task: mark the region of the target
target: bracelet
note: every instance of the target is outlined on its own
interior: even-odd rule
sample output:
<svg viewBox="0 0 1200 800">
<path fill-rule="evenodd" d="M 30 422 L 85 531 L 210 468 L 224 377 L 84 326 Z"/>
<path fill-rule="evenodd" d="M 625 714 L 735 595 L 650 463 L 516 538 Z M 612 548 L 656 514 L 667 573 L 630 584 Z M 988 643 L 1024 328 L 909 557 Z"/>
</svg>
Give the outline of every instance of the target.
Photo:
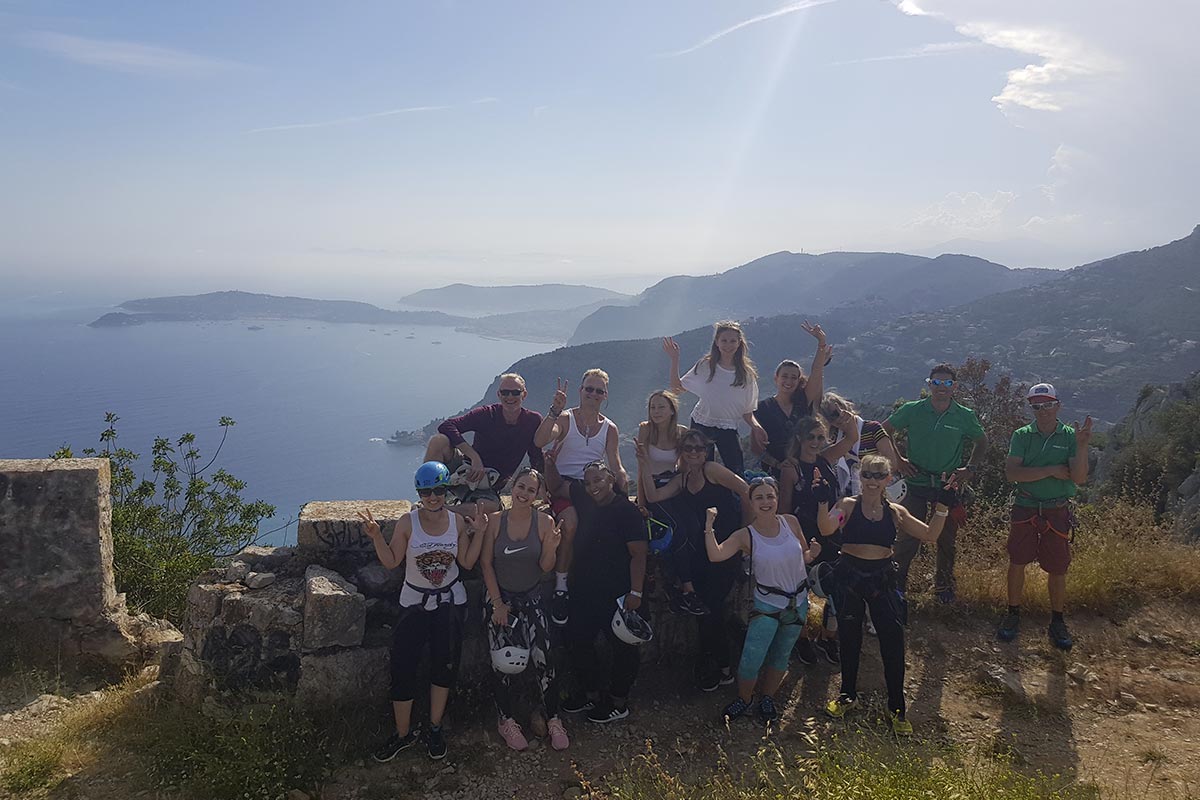
<svg viewBox="0 0 1200 800">
<path fill-rule="evenodd" d="M 547 416 L 552 419 L 556 418 L 561 415 L 563 409 L 555 409 L 552 405 L 548 412 Z"/>
<path fill-rule="evenodd" d="M 942 517 L 947 517 L 949 513 L 948 511 L 935 511 L 933 516 Z"/>
<path fill-rule="evenodd" d="M 642 598 L 642 592 L 638 591 L 630 590 L 629 595 L 630 593 L 630 596 L 638 598 Z"/>
<path fill-rule="evenodd" d="M 705 534 L 711 534 L 715 536 L 715 530 L 710 528 L 706 528 L 704 531 Z"/>
</svg>

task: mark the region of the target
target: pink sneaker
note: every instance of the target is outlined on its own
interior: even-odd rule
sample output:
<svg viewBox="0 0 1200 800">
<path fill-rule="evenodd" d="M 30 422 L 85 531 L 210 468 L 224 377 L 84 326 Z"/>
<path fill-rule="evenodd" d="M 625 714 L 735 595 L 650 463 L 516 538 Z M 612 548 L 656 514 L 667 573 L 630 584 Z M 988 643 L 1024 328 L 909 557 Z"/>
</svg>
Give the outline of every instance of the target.
<svg viewBox="0 0 1200 800">
<path fill-rule="evenodd" d="M 569 739 L 561 721 L 557 717 L 553 717 L 547 723 L 547 729 L 549 736 L 551 745 L 555 750 L 560 751 L 567 749 L 569 745 Z"/>
<path fill-rule="evenodd" d="M 519 725 L 513 718 L 502 718 L 498 725 L 498 731 L 508 746 L 513 749 L 519 751 L 525 750 L 528 746 L 528 742 L 523 734 Z"/>
</svg>

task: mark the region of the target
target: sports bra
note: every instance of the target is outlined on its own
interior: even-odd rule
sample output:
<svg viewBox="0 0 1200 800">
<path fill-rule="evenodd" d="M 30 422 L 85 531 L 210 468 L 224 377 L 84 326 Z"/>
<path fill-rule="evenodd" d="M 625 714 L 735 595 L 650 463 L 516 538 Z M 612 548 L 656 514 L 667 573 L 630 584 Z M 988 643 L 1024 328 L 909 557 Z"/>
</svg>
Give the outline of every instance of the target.
<svg viewBox="0 0 1200 800">
<path fill-rule="evenodd" d="M 874 545 L 889 548 L 894 546 L 897 536 L 895 514 L 889 505 L 885 503 L 883 519 L 877 521 L 869 520 L 862 511 L 862 498 L 859 494 L 852 512 L 842 530 L 842 545 L 857 544 Z"/>
</svg>

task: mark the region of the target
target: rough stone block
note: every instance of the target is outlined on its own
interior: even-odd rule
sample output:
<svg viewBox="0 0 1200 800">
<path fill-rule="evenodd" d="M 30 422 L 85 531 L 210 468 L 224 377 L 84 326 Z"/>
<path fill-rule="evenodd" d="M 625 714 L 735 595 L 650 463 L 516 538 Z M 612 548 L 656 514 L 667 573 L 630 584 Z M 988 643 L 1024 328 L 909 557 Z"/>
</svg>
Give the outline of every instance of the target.
<svg viewBox="0 0 1200 800">
<path fill-rule="evenodd" d="M 240 560 L 235 560 L 227 566 L 224 576 L 224 581 L 230 583 L 243 581 L 250 573 L 250 564 Z"/>
<path fill-rule="evenodd" d="M 362 643 L 365 629 L 366 609 L 366 598 L 356 588 L 337 573 L 317 565 L 310 565 L 305 573 L 304 622 L 304 649 L 308 651 L 334 646 L 355 647 Z"/>
<path fill-rule="evenodd" d="M 298 548 L 303 551 L 324 551 L 374 553 L 374 547 L 357 516 L 358 512 L 368 507 L 379 524 L 385 540 L 390 541 L 397 520 L 412 509 L 411 503 L 404 501 L 354 501 L 310 502 L 301 509 L 297 534 Z"/>
<path fill-rule="evenodd" d="M 274 630 L 280 630 L 298 639 L 303 629 L 303 616 L 295 606 L 299 598 L 298 588 L 295 592 L 283 591 L 276 591 L 274 586 L 271 591 L 230 595 L 225 598 L 219 620 L 221 626 L 231 628 L 239 624 L 247 624 L 264 633 Z"/>
<path fill-rule="evenodd" d="M 403 584 L 405 572 L 403 566 L 390 570 L 378 563 L 364 565 L 355 572 L 355 583 L 359 590 L 367 597 L 379 597 L 396 593 L 400 590 Z"/>
<path fill-rule="evenodd" d="M 300 675 L 297 687 L 298 700 L 318 707 L 343 708 L 367 702 L 380 702 L 387 699 L 389 688 L 389 649 L 384 647 L 345 650 L 303 655 L 300 662 Z"/>
<path fill-rule="evenodd" d="M 208 625 L 220 615 L 222 603 L 226 597 L 236 593 L 243 587 L 235 585 L 205 584 L 198 583 L 192 585 L 189 590 L 186 601 L 186 616 L 187 624 L 191 627 L 203 627 Z"/>
<path fill-rule="evenodd" d="M 276 579 L 275 574 L 270 572 L 251 572 L 246 577 L 244 581 L 247 587 L 251 589 L 262 589 L 274 583 Z"/>
<path fill-rule="evenodd" d="M 252 545 L 245 548 L 235 556 L 235 560 L 245 562 L 252 570 L 262 572 L 276 572 L 297 553 L 295 547 L 269 547 Z"/>
</svg>

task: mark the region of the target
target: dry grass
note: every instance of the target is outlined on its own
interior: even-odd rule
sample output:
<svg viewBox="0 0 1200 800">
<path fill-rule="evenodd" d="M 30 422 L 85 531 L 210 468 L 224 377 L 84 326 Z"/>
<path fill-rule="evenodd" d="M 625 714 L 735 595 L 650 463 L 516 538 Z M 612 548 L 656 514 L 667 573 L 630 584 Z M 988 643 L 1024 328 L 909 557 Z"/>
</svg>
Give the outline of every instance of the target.
<svg viewBox="0 0 1200 800">
<path fill-rule="evenodd" d="M 1117 500 L 1080 505 L 1072 559 L 1067 578 L 1069 608 L 1102 612 L 1169 598 L 1200 600 L 1200 548 L 1171 539 L 1169 523 L 1156 522 L 1151 508 Z M 968 605 L 991 610 L 1005 603 L 1007 561 L 1008 507 L 978 505 L 972 508 L 969 522 L 958 535 L 957 590 L 959 598 Z M 1045 575 L 1033 564 L 1028 571 L 1023 605 L 1034 610 L 1049 610 Z"/>
</svg>

